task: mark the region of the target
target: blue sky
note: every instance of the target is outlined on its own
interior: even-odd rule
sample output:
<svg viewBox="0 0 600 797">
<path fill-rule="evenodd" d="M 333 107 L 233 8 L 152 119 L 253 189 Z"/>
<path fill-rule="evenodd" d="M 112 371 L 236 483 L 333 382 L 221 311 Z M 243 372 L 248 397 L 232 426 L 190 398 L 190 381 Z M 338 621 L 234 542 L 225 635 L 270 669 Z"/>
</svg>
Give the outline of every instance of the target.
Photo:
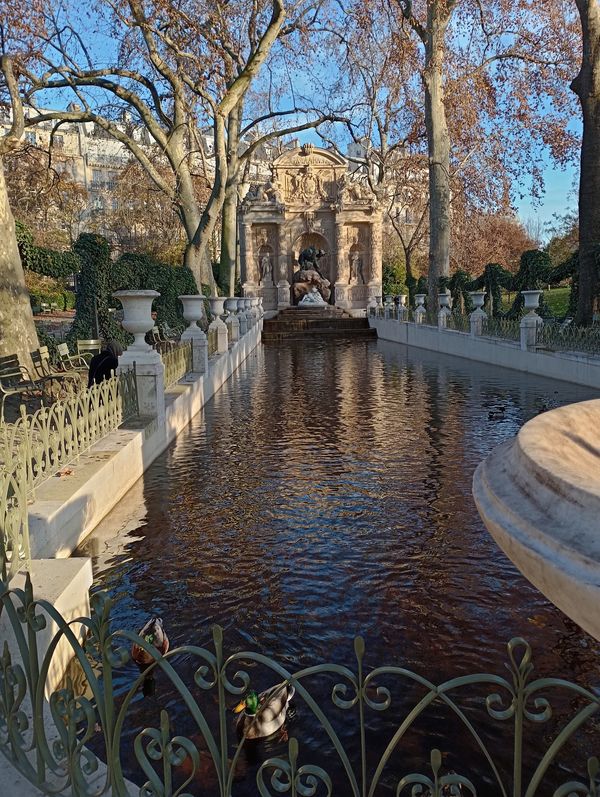
<svg viewBox="0 0 600 797">
<path fill-rule="evenodd" d="M 551 164 L 547 164 L 544 173 L 546 191 L 540 202 L 536 206 L 530 197 L 526 196 L 516 203 L 518 214 L 521 220 L 527 225 L 530 220 L 538 219 L 545 225 L 553 220 L 554 214 L 563 215 L 577 208 L 577 191 L 578 167 L 574 165 L 562 170 Z"/>
</svg>

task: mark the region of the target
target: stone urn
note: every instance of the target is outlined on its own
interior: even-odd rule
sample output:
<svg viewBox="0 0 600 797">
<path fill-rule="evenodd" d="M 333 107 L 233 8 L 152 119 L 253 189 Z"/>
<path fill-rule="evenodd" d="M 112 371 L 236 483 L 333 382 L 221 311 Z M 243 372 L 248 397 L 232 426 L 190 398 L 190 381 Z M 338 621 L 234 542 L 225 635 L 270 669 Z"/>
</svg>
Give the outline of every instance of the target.
<svg viewBox="0 0 600 797">
<path fill-rule="evenodd" d="M 446 310 L 450 311 L 451 307 L 451 294 L 448 292 L 443 292 L 438 294 L 438 298 L 440 307 L 440 310 Z"/>
<path fill-rule="evenodd" d="M 141 352 L 152 351 L 152 347 L 145 342 L 145 334 L 154 328 L 154 320 L 152 316 L 152 304 L 155 298 L 160 296 L 159 292 L 152 290 L 124 290 L 115 292 L 111 295 L 122 303 L 124 316 L 122 323 L 123 328 L 134 335 L 134 343 L 128 349 Z"/>
<path fill-rule="evenodd" d="M 527 291 L 520 291 L 524 298 L 525 308 L 531 314 L 537 314 L 534 312 L 538 309 L 541 296 L 543 292 L 542 290 L 529 290 Z"/>
<path fill-rule="evenodd" d="M 198 323 L 204 318 L 204 296 L 199 294 L 197 295 L 183 295 L 178 297 L 183 306 L 183 316 L 188 324 L 188 328 L 187 332 L 199 327 Z"/>
<path fill-rule="evenodd" d="M 470 291 L 469 294 L 475 311 L 482 310 L 485 302 L 486 291 Z"/>
<path fill-rule="evenodd" d="M 416 309 L 420 308 L 424 309 L 424 305 L 426 296 L 426 294 L 416 294 L 414 298 L 415 298 L 416 305 Z"/>
<path fill-rule="evenodd" d="M 402 307 L 406 307 L 407 303 L 408 295 L 406 294 L 401 294 L 398 296 L 399 302 L 399 306 Z"/>
<path fill-rule="evenodd" d="M 225 298 L 221 297 L 213 296 L 209 297 L 209 301 L 211 313 L 215 319 L 220 318 L 223 314 L 224 310 Z"/>
<path fill-rule="evenodd" d="M 230 297 L 225 300 L 225 308 L 229 315 L 234 315 L 236 311 L 238 306 L 238 297 Z"/>
</svg>

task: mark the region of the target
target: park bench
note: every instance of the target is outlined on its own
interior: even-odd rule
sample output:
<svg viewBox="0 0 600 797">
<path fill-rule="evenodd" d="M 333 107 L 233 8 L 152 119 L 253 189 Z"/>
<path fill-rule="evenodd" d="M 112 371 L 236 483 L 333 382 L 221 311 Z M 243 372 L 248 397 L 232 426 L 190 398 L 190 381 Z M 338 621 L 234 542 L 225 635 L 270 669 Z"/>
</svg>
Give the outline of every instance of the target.
<svg viewBox="0 0 600 797">
<path fill-rule="evenodd" d="M 21 399 L 25 397 L 45 397 L 47 386 L 50 380 L 44 377 L 34 379 L 26 367 L 20 364 L 17 355 L 0 356 L 0 393 L 1 397 L 0 412 L 0 419 L 4 420 L 4 408 L 6 399 L 17 394 Z"/>
<path fill-rule="evenodd" d="M 50 306 L 50 312 L 54 313 L 58 312 L 59 308 L 57 303 L 51 303 Z"/>
<path fill-rule="evenodd" d="M 87 372 L 89 367 L 88 363 L 83 356 L 79 354 L 75 355 L 70 354 L 67 343 L 60 343 L 57 347 L 57 352 L 60 364 L 66 372 L 70 371 L 75 372 Z"/>
<path fill-rule="evenodd" d="M 88 364 L 94 354 L 100 353 L 102 350 L 102 339 L 77 339 L 77 354 L 84 359 Z"/>
<path fill-rule="evenodd" d="M 48 303 L 42 302 L 40 304 L 41 312 L 44 314 L 49 314 L 51 311 L 50 306 Z"/>
<path fill-rule="evenodd" d="M 69 385 L 76 388 L 80 387 L 80 375 L 73 371 L 70 372 L 55 370 L 52 365 L 49 350 L 47 346 L 43 346 L 31 353 L 31 357 L 35 372 L 36 378 L 47 379 L 51 382 L 55 382 L 62 388 L 63 385 Z"/>
</svg>

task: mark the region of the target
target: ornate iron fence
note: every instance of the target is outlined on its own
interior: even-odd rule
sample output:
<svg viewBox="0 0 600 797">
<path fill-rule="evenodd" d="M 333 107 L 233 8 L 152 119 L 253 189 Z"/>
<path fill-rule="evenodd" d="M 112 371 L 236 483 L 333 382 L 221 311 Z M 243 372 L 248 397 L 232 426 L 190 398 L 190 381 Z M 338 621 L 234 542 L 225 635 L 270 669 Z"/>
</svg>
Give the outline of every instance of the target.
<svg viewBox="0 0 600 797">
<path fill-rule="evenodd" d="M 170 345 L 168 349 L 161 354 L 165 370 L 164 377 L 165 387 L 169 387 L 180 380 L 185 374 L 191 372 L 193 367 L 192 354 L 192 345 L 190 341 L 182 343 Z"/>
<path fill-rule="evenodd" d="M 263 654 L 250 651 L 224 654 L 222 629 L 215 625 L 211 647 L 182 646 L 161 656 L 150 640 L 128 631 L 111 630 L 111 602 L 105 594 L 93 595 L 91 615 L 67 622 L 49 602 L 35 600 L 29 578 L 24 589 L 2 590 L 1 604 L 16 637 L 12 651 L 6 643 L 0 659 L 0 750 L 33 785 L 55 795 L 126 797 L 129 792 L 124 773 L 145 780 L 138 792 L 145 797 L 174 797 L 208 793 L 225 797 L 235 793 L 242 759 L 251 746 L 249 728 L 260 722 L 264 705 L 240 733 L 233 728 L 231 708 L 258 678 L 268 686 L 282 681 L 295 689 L 293 738 L 279 737 L 277 755 L 270 755 L 268 745 L 253 748 L 257 792 L 264 797 L 280 793 L 304 797 L 331 793 L 365 797 L 392 792 L 400 796 L 489 795 L 491 788 L 503 797 L 529 797 L 541 793 L 562 797 L 598 794 L 598 760 L 590 756 L 585 773 L 587 750 L 598 750 L 598 694 L 558 678 L 534 678 L 531 647 L 520 637 L 508 642 L 508 675 L 476 673 L 436 683 L 399 665 L 380 666 L 367 672 L 364 665 L 365 643 L 359 636 L 354 641 L 355 661 L 347 665 L 321 663 L 294 671 Z M 445 745 L 457 744 L 465 768 L 465 739 L 485 764 L 486 774 L 449 771 L 438 748 L 430 749 L 426 739 L 411 750 L 419 772 L 403 773 L 406 750 L 417 727 L 430 712 L 447 714 L 446 728 L 458 727 L 443 740 Z M 139 723 L 141 693 L 155 675 L 174 692 L 187 713 L 185 718 L 169 716 L 177 700 L 171 695 L 163 701 L 151 701 L 152 719 Z M 79 669 L 79 678 L 70 677 L 46 699 L 51 661 L 60 645 L 69 645 Z M 133 643 L 148 654 L 150 667 L 140 672 L 128 662 Z M 43 648 L 40 631 L 51 621 L 58 630 Z M 577 737 L 578 745 L 565 770 L 562 751 Z M 533 746 L 536 752 L 533 767 L 523 765 Z M 490 745 L 487 724 L 496 727 L 495 743 Z M 388 713 L 394 718 L 383 736 L 382 725 Z M 593 734 L 581 740 L 577 733 L 585 727 Z M 193 675 L 181 675 L 184 664 Z M 553 766 L 553 785 L 547 779 Z M 510 761 L 498 762 L 501 753 Z"/>
<path fill-rule="evenodd" d="M 560 323 L 545 322 L 543 325 L 539 324 L 536 330 L 536 344 L 539 349 L 545 349 L 551 351 L 563 351 L 573 353 L 581 353 L 592 356 L 600 356 L 600 327 L 581 327 L 575 326 L 571 323 Z"/>
<path fill-rule="evenodd" d="M 489 317 L 483 320 L 482 334 L 485 336 L 495 337 L 515 341 L 520 341 L 520 319 L 511 319 L 495 317 Z"/>
<path fill-rule="evenodd" d="M 470 316 L 452 312 L 447 319 L 447 328 L 457 331 L 470 333 Z"/>
<path fill-rule="evenodd" d="M 120 426 L 125 420 L 138 414 L 137 384 L 135 370 L 131 368 L 125 372 L 55 402 L 48 407 L 44 406 L 32 414 L 28 414 L 25 407 L 21 406 L 21 417 L 14 423 L 0 423 L 0 570 L 3 579 L 10 580 L 29 557 L 29 543 L 27 517 L 27 503 L 34 495 L 36 486 L 68 465 L 73 463 L 94 444 Z"/>
<path fill-rule="evenodd" d="M 210 357 L 217 353 L 218 347 L 218 333 L 216 328 L 209 326 L 207 333 L 208 353 L 208 357 Z"/>
</svg>

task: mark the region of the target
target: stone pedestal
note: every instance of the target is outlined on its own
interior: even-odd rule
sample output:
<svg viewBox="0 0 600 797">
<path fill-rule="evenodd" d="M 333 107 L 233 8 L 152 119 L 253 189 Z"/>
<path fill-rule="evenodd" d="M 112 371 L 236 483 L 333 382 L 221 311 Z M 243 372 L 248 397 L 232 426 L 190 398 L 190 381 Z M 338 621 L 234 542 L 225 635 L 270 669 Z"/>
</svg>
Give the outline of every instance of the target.
<svg viewBox="0 0 600 797">
<path fill-rule="evenodd" d="M 189 341 L 192 345 L 192 373 L 201 374 L 205 373 L 208 367 L 208 343 L 206 335 L 198 324 L 204 317 L 204 297 L 200 295 L 179 296 L 184 308 L 184 319 L 189 322 L 189 327 L 181 334 L 181 342 Z"/>
<path fill-rule="evenodd" d="M 236 314 L 237 306 L 237 298 L 231 297 L 226 300 L 225 307 L 228 313 L 225 323 L 227 327 L 229 343 L 234 343 L 238 341 L 240 336 L 240 325 Z"/>
<path fill-rule="evenodd" d="M 146 352 L 137 351 L 130 347 L 119 358 L 118 373 L 135 365 L 139 412 L 143 416 L 157 417 L 159 424 L 165 422 L 165 399 L 164 366 L 159 353 L 153 350 Z"/>
<path fill-rule="evenodd" d="M 239 329 L 240 337 L 246 334 L 248 330 L 248 324 L 245 312 L 245 299 L 240 297 L 237 301 L 237 314 L 239 325 Z"/>
<path fill-rule="evenodd" d="M 535 351 L 537 339 L 537 331 L 538 325 L 542 325 L 543 323 L 542 319 L 533 311 L 522 318 L 520 324 L 520 346 L 521 350 L 526 351 L 530 350 Z"/>
<path fill-rule="evenodd" d="M 280 279 L 277 285 L 278 293 L 278 309 L 284 309 L 290 306 L 290 283 L 285 279 Z"/>
<path fill-rule="evenodd" d="M 483 333 L 483 324 L 486 319 L 487 321 L 487 315 L 483 309 L 486 292 L 484 291 L 471 291 L 469 294 L 475 309 L 470 315 L 470 330 L 471 336 L 481 336 Z"/>
</svg>

